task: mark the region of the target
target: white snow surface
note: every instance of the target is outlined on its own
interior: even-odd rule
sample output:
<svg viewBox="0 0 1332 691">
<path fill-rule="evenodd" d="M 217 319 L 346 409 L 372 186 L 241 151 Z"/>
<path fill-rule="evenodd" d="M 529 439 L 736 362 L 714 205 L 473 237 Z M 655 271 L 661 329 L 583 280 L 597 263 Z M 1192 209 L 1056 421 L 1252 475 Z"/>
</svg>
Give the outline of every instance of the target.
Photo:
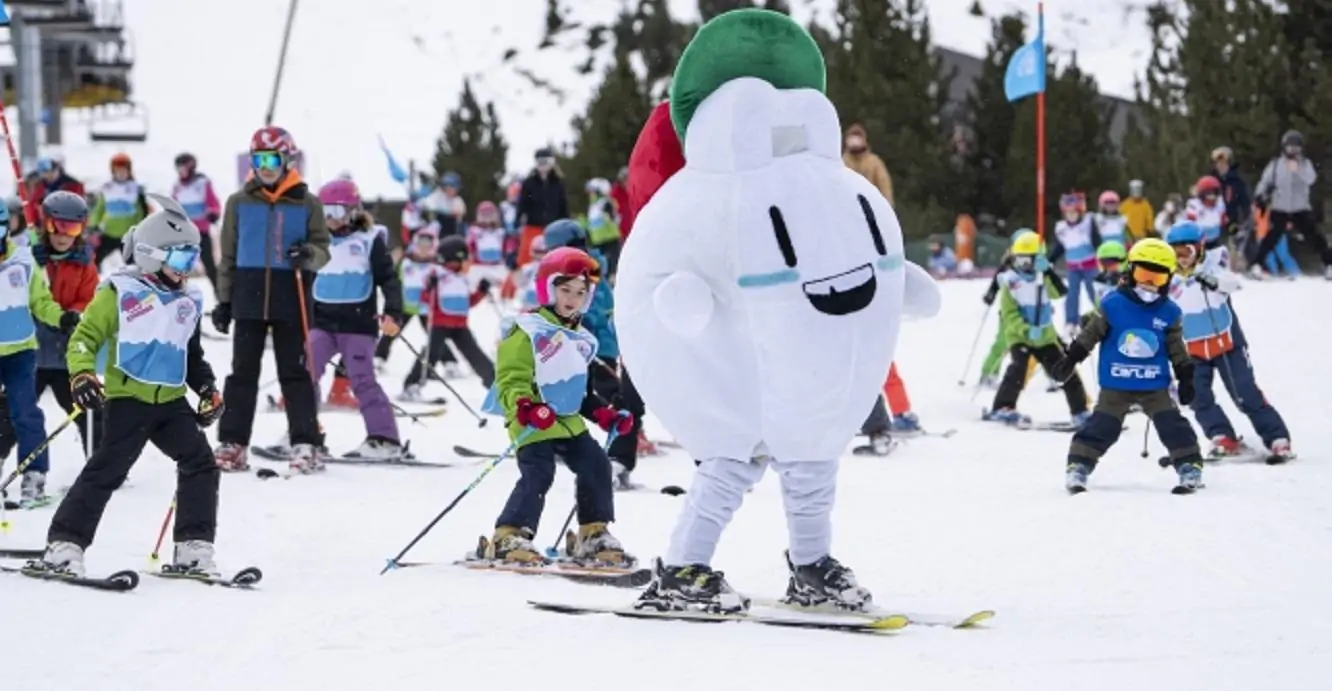
<svg viewBox="0 0 1332 691">
<path fill-rule="evenodd" d="M 571 119 L 582 112 L 602 77 L 611 47 L 602 47 L 593 73 L 583 76 L 574 69 L 586 59 L 583 29 L 567 30 L 552 48 L 537 51 L 544 27 L 544 0 L 491 0 L 480 4 L 453 0 L 384 0 L 368 5 L 347 0 L 307 0 L 299 5 L 274 123 L 289 129 L 306 156 L 307 177 L 317 186 L 345 171 L 352 172 L 366 197 L 402 198 L 404 190 L 391 179 L 376 137 L 381 135 L 405 169 L 408 159 L 427 169 L 448 110 L 456 105 L 464 77 L 470 77 L 480 100 L 494 102 L 510 146 L 509 167 L 512 173 L 528 172 L 536 148 L 572 142 Z M 94 185 L 109 179 L 108 158 L 122 150 L 134 156 L 136 176 L 152 189 L 168 191 L 175 177 L 173 158 L 179 151 L 193 152 L 222 195 L 237 188 L 237 156 L 246 150 L 251 133 L 264 122 L 287 11 L 286 0 L 125 0 L 125 16 L 136 54 L 133 100 L 148 105 L 149 140 L 142 144 L 90 143 L 85 114 L 66 113 L 64 153 L 70 173 Z M 1144 67 L 1150 42 L 1139 11 L 1124 0 L 1080 0 L 1075 3 L 1047 3 L 1047 40 L 1064 62 L 1072 51 L 1108 94 L 1130 97 L 1134 75 Z M 990 37 L 990 20 L 969 15 L 972 0 L 931 0 L 927 6 L 936 43 L 980 57 Z M 622 4 L 620 0 L 563 2 L 567 24 L 612 23 Z M 793 0 L 792 9 L 799 21 L 830 22 L 833 0 Z M 981 4 L 990 15 L 1017 9 L 1034 18 L 1035 2 L 986 0 Z M 671 0 L 673 15 L 696 19 L 696 0 Z M 562 99 L 534 86 L 518 72 L 524 69 L 565 93 Z M 507 48 L 519 50 L 510 62 L 502 60 Z M 9 103 L 11 127 L 17 125 L 16 113 Z M 3 46 L 0 61 L 13 60 Z"/>
<path fill-rule="evenodd" d="M 954 438 L 909 440 L 888 458 L 844 457 L 836 517 L 836 553 L 887 608 L 958 614 L 989 607 L 999 613 L 985 630 L 912 629 L 877 637 L 732 624 L 704 625 L 561 615 L 528 609 L 525 599 L 628 604 L 636 592 L 447 566 L 488 533 L 518 473 L 512 461 L 503 463 L 407 557 L 442 564 L 378 574 L 384 563 L 479 473 L 476 466 L 445 470 L 332 467 L 324 475 L 264 481 L 249 473 L 223 476 L 217 554 L 225 571 L 258 564 L 267 574 L 258 591 L 244 592 L 146 578 L 132 594 L 101 593 L 2 574 L 6 620 L 24 642 L 0 654 L 8 687 L 26 689 L 292 689 L 589 688 L 623 684 L 635 689 L 904 689 L 924 690 L 1322 689 L 1332 644 L 1332 625 L 1325 616 L 1332 573 L 1332 474 L 1326 461 L 1332 433 L 1318 400 L 1332 363 L 1306 350 L 1332 337 L 1332 328 L 1304 308 L 1332 300 L 1332 284 L 1309 280 L 1248 285 L 1234 297 L 1263 389 L 1288 420 L 1301 459 L 1287 466 L 1208 466 L 1205 490 L 1188 498 L 1170 495 L 1174 474 L 1156 466 L 1161 444 L 1151 439 L 1151 459 L 1139 458 L 1144 420 L 1138 415 L 1092 477 L 1090 493 L 1070 498 L 1061 487 L 1068 435 L 1010 430 L 977 419 L 991 392 L 972 400 L 957 379 L 981 317 L 981 282 L 945 282 L 942 316 L 905 325 L 898 360 L 920 418 L 930 430 L 960 429 Z M 175 485 L 171 462 L 150 446 L 111 503 L 87 562 L 91 574 L 145 567 Z M 723 540 L 715 563 L 737 588 L 772 598 L 783 593 L 785 529 L 778 485 L 769 476 L 748 498 Z M 637 491 L 618 495 L 616 533 L 644 562 L 663 552 L 683 498 Z M 497 422 L 483 430 L 454 402 L 446 417 L 401 429 L 423 459 L 453 462 L 452 444 L 501 451 L 507 442 Z M 683 451 L 641 460 L 637 481 L 689 486 L 693 465 Z M 8 547 L 41 546 L 52 509 L 9 513 L 14 528 L 0 543 Z M 82 465 L 77 437 L 69 432 L 54 442 L 52 487 L 70 483 Z M 572 500 L 572 478 L 560 471 L 537 543 L 549 545 Z M 1038 376 L 1020 402 L 1037 419 L 1066 419 L 1062 395 L 1048 394 Z M 364 434 L 357 416 L 331 414 L 322 417 L 333 450 L 350 450 Z M 260 412 L 253 441 L 273 443 L 285 432 L 284 416 Z M 385 388 L 396 396 L 411 356 L 396 346 Z M 473 314 L 473 328 L 492 349 L 496 315 L 484 306 Z M 230 369 L 229 343 L 205 342 L 219 377 Z M 475 407 L 483 392 L 474 376 L 456 385 Z M 43 403 L 50 427 L 62 416 L 49 394 Z M 1242 435 L 1253 431 L 1227 402 Z M 982 348 L 996 328 L 993 318 L 983 328 Z M 668 436 L 650 417 L 653 438 Z M 274 375 L 268 355 L 263 380 Z"/>
</svg>

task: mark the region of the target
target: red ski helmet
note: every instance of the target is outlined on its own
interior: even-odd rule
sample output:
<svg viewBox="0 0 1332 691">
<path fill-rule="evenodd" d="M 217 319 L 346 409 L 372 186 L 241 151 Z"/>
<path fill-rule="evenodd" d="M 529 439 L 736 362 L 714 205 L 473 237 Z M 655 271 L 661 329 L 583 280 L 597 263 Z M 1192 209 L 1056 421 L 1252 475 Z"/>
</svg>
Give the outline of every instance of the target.
<svg viewBox="0 0 1332 691">
<path fill-rule="evenodd" d="M 257 130 L 252 136 L 250 143 L 250 153 L 270 151 L 279 153 L 288 158 L 295 154 L 298 150 L 290 133 L 281 127 L 266 126 Z"/>
</svg>

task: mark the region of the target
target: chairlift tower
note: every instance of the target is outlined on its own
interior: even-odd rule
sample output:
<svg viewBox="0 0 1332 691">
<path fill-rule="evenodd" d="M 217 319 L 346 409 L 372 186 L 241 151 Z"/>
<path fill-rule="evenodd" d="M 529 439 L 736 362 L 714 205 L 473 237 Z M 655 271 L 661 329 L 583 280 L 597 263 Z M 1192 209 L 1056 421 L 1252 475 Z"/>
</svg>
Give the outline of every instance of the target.
<svg viewBox="0 0 1332 691">
<path fill-rule="evenodd" d="M 88 122 L 92 141 L 143 142 L 148 136 L 147 110 L 132 100 L 130 78 L 134 63 L 133 45 L 123 22 L 123 0 L 4 0 L 11 19 L 10 37 L 16 62 L 11 66 L 0 66 L 6 103 L 18 105 L 19 151 L 24 170 L 32 170 L 42 145 L 60 145 L 63 139 L 62 116 L 65 109 L 77 110 Z"/>
</svg>

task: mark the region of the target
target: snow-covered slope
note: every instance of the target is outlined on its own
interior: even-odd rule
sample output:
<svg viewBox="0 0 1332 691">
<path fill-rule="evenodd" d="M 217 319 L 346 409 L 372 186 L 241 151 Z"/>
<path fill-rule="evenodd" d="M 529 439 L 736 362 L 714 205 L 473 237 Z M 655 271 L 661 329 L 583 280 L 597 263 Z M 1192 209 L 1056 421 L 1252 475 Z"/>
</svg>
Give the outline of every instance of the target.
<svg viewBox="0 0 1332 691">
<path fill-rule="evenodd" d="M 712 626 L 559 616 L 526 609 L 528 597 L 621 604 L 635 593 L 516 576 L 470 573 L 439 565 L 376 575 L 391 556 L 477 475 L 477 467 L 436 470 L 334 468 L 322 476 L 264 482 L 249 474 L 223 477 L 219 557 L 225 566 L 261 565 L 268 573 L 260 592 L 236 592 L 147 579 L 134 594 L 114 596 L 3 575 L 4 616 L 16 638 L 0 657 L 8 685 L 19 689 L 130 688 L 141 690 L 519 688 L 764 689 L 1067 690 L 1325 689 L 1324 662 L 1332 652 L 1332 625 L 1322 616 L 1332 578 L 1330 428 L 1321 402 L 1332 364 L 1309 349 L 1332 338 L 1332 326 L 1308 317 L 1307 306 L 1332 300 L 1332 284 L 1306 279 L 1296 283 L 1248 284 L 1236 298 L 1263 390 L 1286 417 L 1303 458 L 1289 466 L 1229 465 L 1206 469 L 1207 489 L 1192 497 L 1171 496 L 1172 474 L 1156 467 L 1160 444 L 1151 439 L 1152 460 L 1139 458 L 1144 419 L 1138 416 L 1092 478 L 1092 492 L 1071 498 L 1061 489 L 1067 436 L 1004 429 L 976 420 L 988 393 L 975 401 L 955 382 L 981 319 L 980 282 L 947 282 L 943 315 L 905 328 L 898 362 L 926 427 L 960 430 L 951 440 L 911 440 L 887 459 L 843 458 L 835 551 L 887 607 L 944 612 L 990 607 L 1000 613 L 987 631 L 908 630 L 890 639 L 726 625 Z M 175 482 L 170 461 L 149 449 L 107 512 L 88 564 L 96 572 L 144 566 Z M 777 484 L 769 478 L 749 496 L 722 544 L 716 563 L 739 588 L 776 597 L 784 586 L 785 528 Z M 518 472 L 505 462 L 410 555 L 422 561 L 450 562 L 489 532 Z M 681 499 L 653 493 L 618 494 L 616 533 L 645 560 L 663 552 Z M 455 403 L 447 417 L 402 430 L 423 458 L 453 462 L 452 444 L 499 450 L 506 441 L 495 425 L 480 430 Z M 636 479 L 654 486 L 689 483 L 693 465 L 678 453 L 644 460 Z M 0 545 L 40 545 L 50 509 L 9 515 L 15 527 Z M 537 541 L 548 545 L 572 500 L 572 480 L 561 471 Z M 52 486 L 71 482 L 81 461 L 74 434 L 55 441 Z M 1021 405 L 1038 418 L 1063 419 L 1062 396 L 1044 393 L 1039 376 Z M 335 450 L 361 441 L 357 418 L 328 415 L 323 420 Z M 254 441 L 277 440 L 286 428 L 282 415 L 259 414 Z M 399 347 L 384 382 L 395 394 L 410 357 Z M 483 342 L 490 343 L 496 316 L 482 307 L 472 317 Z M 208 342 L 210 360 L 222 375 L 229 367 L 228 343 Z M 474 378 L 458 387 L 476 406 L 483 392 Z M 48 421 L 58 412 L 48 395 Z"/>
<path fill-rule="evenodd" d="M 511 146 L 509 164 L 514 173 L 527 170 L 536 147 L 571 140 L 570 119 L 582 110 L 601 76 L 600 68 L 585 77 L 574 69 L 585 60 L 581 31 L 571 31 L 549 49 L 536 51 L 544 28 L 543 0 L 493 0 L 483 3 L 384 0 L 370 5 L 344 0 L 322 0 L 300 4 L 275 121 L 290 129 L 307 156 L 309 175 L 317 184 L 350 170 L 368 195 L 400 196 L 375 138 L 380 133 L 403 164 L 410 158 L 427 167 L 448 109 L 455 105 L 464 77 L 470 77 L 481 99 L 494 101 Z M 179 151 L 193 151 L 224 193 L 237 185 L 236 156 L 247 147 L 249 134 L 264 121 L 288 3 L 277 0 L 127 0 L 125 14 L 136 47 L 135 98 L 150 110 L 151 139 L 144 145 L 88 145 L 86 127 L 71 126 L 64 149 L 71 171 L 94 181 L 106 179 L 109 155 L 123 149 L 134 155 L 138 176 L 157 189 L 165 188 L 173 179 L 172 159 Z M 1133 74 L 1144 61 L 1147 37 L 1137 14 L 1126 20 L 1123 0 L 1087 0 L 1048 10 L 1050 41 L 1060 49 L 1077 49 L 1079 58 L 1110 94 L 1129 95 Z M 989 38 L 989 21 L 968 15 L 971 0 L 932 0 L 928 6 L 938 44 L 979 56 Z M 568 24 L 610 23 L 622 5 L 619 0 L 583 0 L 566 4 Z M 833 0 L 791 3 L 800 21 L 829 18 Z M 986 12 L 1035 11 L 1035 3 L 986 0 Z M 683 17 L 696 17 L 694 0 L 672 0 L 672 11 Z M 563 97 L 534 86 L 529 76 L 552 85 Z M 506 61 L 504 52 L 512 47 L 518 54 Z"/>
</svg>

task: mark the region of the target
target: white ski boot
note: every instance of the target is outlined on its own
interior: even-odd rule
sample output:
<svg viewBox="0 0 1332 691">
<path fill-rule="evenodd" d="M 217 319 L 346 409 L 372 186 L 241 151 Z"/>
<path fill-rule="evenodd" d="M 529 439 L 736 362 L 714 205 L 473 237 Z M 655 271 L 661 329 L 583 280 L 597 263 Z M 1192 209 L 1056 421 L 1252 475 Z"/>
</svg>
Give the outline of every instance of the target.
<svg viewBox="0 0 1332 691">
<path fill-rule="evenodd" d="M 325 470 L 325 465 L 319 449 L 314 444 L 296 444 L 291 447 L 291 454 L 289 462 L 289 469 L 292 474 L 311 474 Z"/>
<path fill-rule="evenodd" d="M 51 501 L 45 492 L 46 472 L 29 470 L 23 473 L 20 489 L 20 503 L 23 507 L 28 508 L 45 505 Z"/>
<path fill-rule="evenodd" d="M 403 446 L 397 441 L 377 436 L 370 436 L 356 449 L 346 454 L 345 457 L 365 460 L 390 462 L 404 459 L 409 456 Z"/>
<path fill-rule="evenodd" d="M 56 541 L 49 544 L 41 560 L 28 562 L 25 568 L 32 570 L 57 573 L 81 578 L 85 576 L 84 549 L 72 543 Z"/>
<path fill-rule="evenodd" d="M 214 560 L 214 545 L 210 542 L 199 540 L 189 540 L 184 542 L 175 543 L 173 564 L 167 567 L 168 570 L 180 573 L 204 575 L 218 579 L 222 575 Z"/>
<path fill-rule="evenodd" d="M 872 607 L 872 596 L 869 590 L 859 585 L 852 571 L 830 556 L 826 556 L 812 564 L 795 567 L 787 552 L 786 557 L 790 575 L 785 599 L 787 603 L 806 607 L 827 606 L 849 611 L 864 611 Z"/>
</svg>

